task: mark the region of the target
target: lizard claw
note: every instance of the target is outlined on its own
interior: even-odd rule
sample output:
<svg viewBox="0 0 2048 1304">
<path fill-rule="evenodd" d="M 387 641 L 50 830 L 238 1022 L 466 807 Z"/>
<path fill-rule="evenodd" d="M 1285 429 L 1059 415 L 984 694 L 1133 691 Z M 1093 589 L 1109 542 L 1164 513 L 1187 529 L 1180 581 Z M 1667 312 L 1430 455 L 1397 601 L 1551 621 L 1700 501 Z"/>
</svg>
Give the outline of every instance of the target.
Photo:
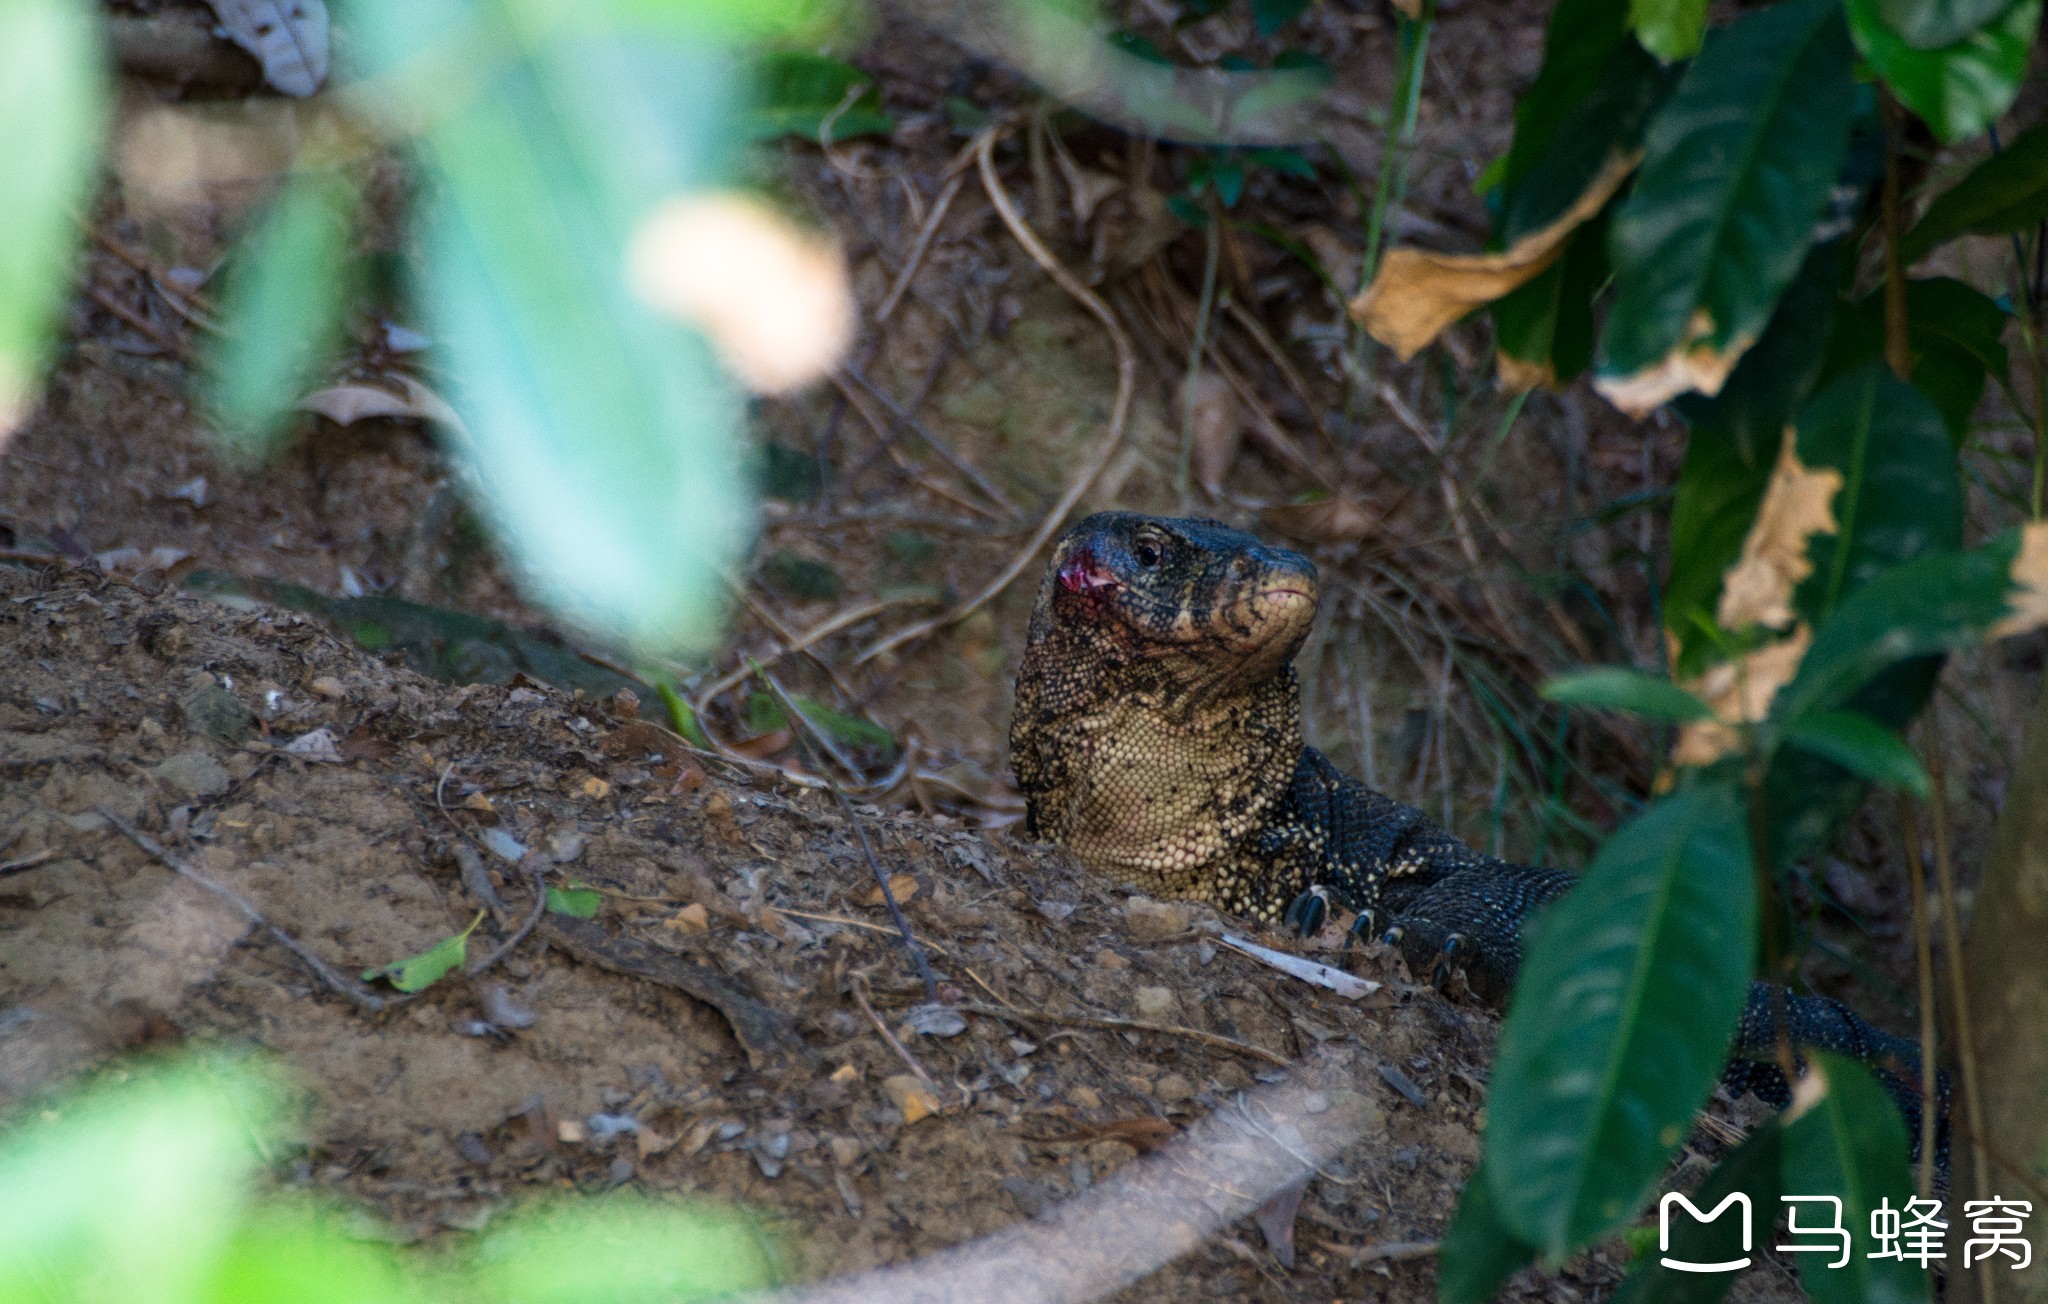
<svg viewBox="0 0 2048 1304">
<path fill-rule="evenodd" d="M 1295 898 L 1283 916 L 1283 925 L 1294 931 L 1303 939 L 1311 938 L 1321 931 L 1330 914 L 1328 893 L 1323 887 L 1312 887 Z"/>
<path fill-rule="evenodd" d="M 1430 979 L 1433 985 L 1441 988 L 1448 985 L 1458 969 L 1462 967 L 1462 957 L 1471 950 L 1469 939 L 1460 933 L 1451 933 L 1446 936 L 1432 965 Z"/>
</svg>

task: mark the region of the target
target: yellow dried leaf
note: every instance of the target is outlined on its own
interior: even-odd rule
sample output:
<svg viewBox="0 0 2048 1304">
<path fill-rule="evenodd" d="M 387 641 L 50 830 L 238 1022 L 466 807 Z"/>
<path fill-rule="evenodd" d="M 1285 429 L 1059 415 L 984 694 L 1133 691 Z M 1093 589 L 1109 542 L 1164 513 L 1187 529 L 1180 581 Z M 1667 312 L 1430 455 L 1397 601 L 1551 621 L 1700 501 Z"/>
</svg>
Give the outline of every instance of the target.
<svg viewBox="0 0 2048 1304">
<path fill-rule="evenodd" d="M 1737 660 L 1715 666 L 1683 686 L 1713 709 L 1716 718 L 1688 724 L 1681 729 L 1671 757 L 1674 766 L 1706 766 L 1738 750 L 1742 741 L 1736 726 L 1764 719 L 1777 692 L 1792 680 L 1812 641 L 1811 629 L 1801 622 L 1790 637 L 1752 651 Z"/>
<path fill-rule="evenodd" d="M 580 785 L 579 790 L 583 796 L 593 799 L 600 799 L 608 795 L 611 789 L 610 782 L 595 776 L 586 776 Z"/>
<path fill-rule="evenodd" d="M 665 926 L 685 935 L 702 933 L 708 931 L 708 911 L 702 903 L 693 903 L 682 908 L 674 915 L 664 922 Z"/>
<path fill-rule="evenodd" d="M 1350 306 L 1350 312 L 1373 336 L 1407 361 L 1462 316 L 1510 293 L 1546 270 L 1559 256 L 1573 230 L 1600 211 L 1640 161 L 1640 152 L 1612 155 L 1580 198 L 1558 219 L 1497 254 L 1455 255 L 1403 248 L 1388 251 L 1370 285 Z"/>
<path fill-rule="evenodd" d="M 859 1071 L 856 1066 L 851 1063 L 847 1063 L 834 1070 L 829 1076 L 830 1081 L 843 1084 L 853 1082 L 859 1078 Z"/>
<path fill-rule="evenodd" d="M 889 890 L 899 904 L 906 903 L 915 897 L 919 890 L 918 880 L 910 873 L 900 873 L 889 876 Z M 884 899 L 880 886 L 878 885 L 869 889 L 864 898 L 868 905 L 881 905 Z"/>
<path fill-rule="evenodd" d="M 1705 311 L 1696 311 L 1682 340 L 1668 354 L 1653 365 L 1628 376 L 1595 378 L 1595 389 L 1613 405 L 1630 416 L 1640 419 L 1671 398 L 1695 390 L 1710 397 L 1717 394 L 1748 347 L 1755 342 L 1753 336 L 1739 336 L 1725 349 L 1717 349 L 1705 342 L 1715 333 L 1715 324 Z"/>
<path fill-rule="evenodd" d="M 2048 624 L 2048 522 L 2036 522 L 2023 527 L 2021 547 L 2010 569 L 2011 579 L 2020 590 L 2011 597 L 2011 608 L 2007 617 L 1990 628 L 1988 638 L 2002 638 L 2031 631 Z"/>
<path fill-rule="evenodd" d="M 1221 497 L 1226 477 L 1236 461 L 1243 441 L 1246 426 L 1236 394 L 1224 376 L 1204 368 L 1188 378 L 1181 390 L 1182 415 L 1190 441 L 1190 459 L 1196 482 L 1212 497 Z"/>
<path fill-rule="evenodd" d="M 1515 357 L 1503 350 L 1496 353 L 1498 386 L 1505 393 L 1516 394 L 1538 388 L 1553 390 L 1560 389 L 1554 368 L 1549 361 L 1531 362 Z"/>
<path fill-rule="evenodd" d="M 1405 17 L 1411 21 L 1420 21 L 1422 16 L 1422 0 L 1392 0 L 1393 6 Z"/>
<path fill-rule="evenodd" d="M 1831 468 L 1809 469 L 1799 461 L 1793 430 L 1786 429 L 1780 454 L 1737 562 L 1726 571 L 1715 618 L 1722 627 L 1733 630 L 1755 623 L 1779 630 L 1793 622 L 1791 599 L 1797 586 L 1813 572 L 1808 542 L 1814 534 L 1835 534 L 1839 528 L 1831 504 L 1845 482 L 1841 473 Z"/>
<path fill-rule="evenodd" d="M 891 1102 L 902 1113 L 905 1125 L 914 1124 L 941 1111 L 941 1103 L 926 1084 L 916 1076 L 909 1074 L 898 1074 L 885 1079 L 881 1085 Z"/>
</svg>

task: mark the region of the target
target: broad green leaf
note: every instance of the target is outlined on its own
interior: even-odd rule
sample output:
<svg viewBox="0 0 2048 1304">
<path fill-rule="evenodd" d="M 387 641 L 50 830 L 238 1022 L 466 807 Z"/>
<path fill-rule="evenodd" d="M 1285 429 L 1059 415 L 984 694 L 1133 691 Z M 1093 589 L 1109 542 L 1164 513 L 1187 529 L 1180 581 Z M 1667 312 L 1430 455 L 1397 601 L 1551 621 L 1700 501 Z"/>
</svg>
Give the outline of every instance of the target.
<svg viewBox="0 0 2048 1304">
<path fill-rule="evenodd" d="M 1546 272 L 1492 304 L 1498 351 L 1542 374 L 1542 384 L 1554 388 L 1571 382 L 1590 365 L 1594 339 L 1593 299 L 1608 274 L 1606 255 L 1608 220 L 1605 212 L 1573 232 L 1563 254 Z"/>
<path fill-rule="evenodd" d="M 1877 11 L 1887 27 L 1915 49 L 1934 50 L 1961 41 L 2003 12 L 2011 0 L 1877 0 Z"/>
<path fill-rule="evenodd" d="M 1858 49 L 1902 104 L 1922 118 L 1943 142 L 1952 144 L 1974 137 L 1998 119 L 2011 104 L 2024 77 L 2041 14 L 2042 0 L 2015 0 L 1992 20 L 1950 45 L 1935 49 L 1916 49 L 1887 24 L 1878 0 L 1845 0 L 1850 25 Z"/>
<path fill-rule="evenodd" d="M 1643 47 L 1666 63 L 1690 58 L 1699 51 L 1705 34 L 1707 7 L 1706 0 L 1630 0 L 1630 26 Z"/>
<path fill-rule="evenodd" d="M 1998 235 L 2030 230 L 2048 218 L 2048 124 L 2040 124 L 2019 136 L 1978 164 L 1966 177 L 1936 197 L 1901 243 L 1901 257 L 1910 265 L 1943 243 L 1962 234 Z"/>
<path fill-rule="evenodd" d="M 1912 384 L 1937 405 L 1953 439 L 1959 443 L 1965 438 L 1988 376 L 2005 377 L 2009 363 L 2002 337 L 2010 317 L 1996 302 L 1966 283 L 1948 278 L 1926 278 L 1908 283 L 1907 310 Z M 1837 315 L 1823 375 L 1823 382 L 1866 364 L 1884 359 L 1884 297 L 1880 288 Z"/>
<path fill-rule="evenodd" d="M 210 403 L 227 446 L 244 459 L 257 459 L 274 452 L 297 403 L 339 351 L 351 289 L 346 276 L 357 198 L 351 180 L 335 170 L 295 172 L 232 263 L 223 307 L 225 333 L 209 358 Z"/>
<path fill-rule="evenodd" d="M 1713 624 L 1724 575 L 1739 556 L 1777 459 L 1784 430 L 1819 375 L 1834 308 L 1843 242 L 1837 241 L 1816 247 L 1783 297 L 1764 336 L 1744 356 L 1719 394 L 1711 398 L 1696 394 L 1683 395 L 1673 404 L 1691 429 L 1672 514 L 1669 574 L 1662 603 L 1666 630 L 1679 642 L 1675 670 L 1681 678 L 1698 674 L 1716 655 L 1715 645 L 1702 632 Z"/>
<path fill-rule="evenodd" d="M 1710 1213 L 1730 1195 L 1740 1191 L 1750 1199 L 1749 1236 L 1745 1243 L 1739 1205 L 1708 1222 L 1694 1218 L 1685 1207 L 1674 1202 L 1667 1221 L 1668 1247 L 1656 1226 L 1646 1227 L 1650 1248 L 1613 1295 L 1611 1304 L 1717 1304 L 1740 1274 L 1733 1272 L 1705 1273 L 1666 1267 L 1663 1259 L 1696 1264 L 1735 1262 L 1747 1254 L 1753 1258 L 1770 1242 L 1781 1190 L 1779 1173 L 1783 1134 L 1775 1118 L 1765 1121 L 1719 1163 L 1688 1199 L 1704 1213 Z"/>
<path fill-rule="evenodd" d="M 569 1201 L 515 1215 L 493 1225 L 480 1250 L 473 1276 L 480 1297 L 510 1304 L 584 1304 L 595 1299 L 614 1304 L 655 1304 L 659 1301 L 692 1301 L 752 1292 L 776 1283 L 774 1260 L 761 1229 L 743 1215 L 706 1205 L 692 1205 L 645 1196 L 629 1188 L 603 1197 Z"/>
<path fill-rule="evenodd" d="M 1501 198 L 1500 243 L 1506 246 L 1553 223 L 1579 201 L 1613 157 L 1635 150 L 1652 115 L 1671 92 L 1675 77 L 1625 35 L 1606 57 L 1595 80 L 1581 98 L 1564 110 L 1547 132 L 1524 146 L 1519 122 Z M 1532 131 L 1549 124 L 1538 122 Z"/>
<path fill-rule="evenodd" d="M 1600 667 L 1569 673 L 1552 678 L 1542 686 L 1541 695 L 1548 700 L 1560 704 L 1626 711 L 1660 720 L 1686 722 L 1708 718 L 1713 713 L 1704 702 L 1664 677 L 1621 667 Z"/>
<path fill-rule="evenodd" d="M 261 1213 L 238 1228 L 212 1265 L 203 1298 L 209 1304 L 249 1304 L 288 1300 L 296 1304 L 362 1304 L 365 1300 L 403 1304 L 430 1298 L 417 1284 L 406 1280 L 388 1246 L 368 1241 L 342 1215 L 295 1201 L 281 1203 L 274 1194 Z"/>
<path fill-rule="evenodd" d="M 1468 1177 L 1454 1217 L 1440 1244 L 1437 1298 L 1441 1304 L 1490 1304 L 1509 1277 L 1534 1260 L 1536 1249 L 1521 1241 L 1500 1220 L 1484 1164 Z"/>
<path fill-rule="evenodd" d="M 1510 192 L 1541 159 L 1562 124 L 1610 80 L 1611 62 L 1627 39 L 1628 0 L 1559 0 L 1548 21 L 1542 64 L 1534 81 L 1516 102 L 1514 138 L 1509 151 L 1499 162 L 1501 193 Z"/>
<path fill-rule="evenodd" d="M 1925 799 L 1930 790 L 1930 779 L 1913 751 L 1893 732 L 1854 710 L 1823 711 L 1791 722 L 1779 734 L 1784 742 L 1821 756 L 1867 780 L 1902 789 Z"/>
<path fill-rule="evenodd" d="M 1908 1140 L 1896 1105 L 1862 1066 L 1839 1054 L 1805 1051 L 1814 1080 L 1803 1085 L 1820 1088 L 1820 1097 L 1785 1125 L 1780 1164 L 1783 1190 L 1788 1194 L 1837 1197 L 1841 1202 L 1841 1226 L 1852 1235 L 1848 1261 L 1836 1267 L 1841 1252 L 1801 1253 L 1801 1283 L 1816 1304 L 1907 1304 L 1928 1299 L 1930 1273 L 1904 1260 L 1869 1255 L 1871 1215 L 1883 1202 L 1898 1211 L 1915 1192 L 1907 1161 Z M 1824 1204 L 1808 1204 L 1798 1215 L 1801 1227 L 1832 1225 L 1833 1211 Z M 1780 1242 L 1810 1246 L 1840 1239 L 1788 1234 Z"/>
<path fill-rule="evenodd" d="M 1630 1219 L 1691 1127 L 1692 1114 L 1711 1092 L 1745 1001 L 1755 945 L 1756 907 L 1745 804 L 1732 782 L 1698 782 L 1656 803 L 1609 839 L 1579 884 L 1538 917 L 1503 1030 L 1490 1092 L 1484 1164 L 1504 1223 L 1553 1263 Z"/>
<path fill-rule="evenodd" d="M 0 6 L 0 175 L 6 178 L 7 202 L 0 206 L 0 446 L 29 414 L 49 352 L 54 327 L 70 287 L 69 271 L 80 234 L 75 215 L 85 206 L 94 177 L 108 98 L 95 10 L 72 0 L 13 0 Z"/>
<path fill-rule="evenodd" d="M 2010 612 L 2011 566 L 2020 547 L 2020 532 L 2013 529 L 1968 552 L 1938 552 L 1885 570 L 1844 599 L 1819 627 L 1794 679 L 1773 700 L 1773 716 L 1789 721 L 1843 706 L 1878 675 L 1899 662 L 1969 646 Z"/>
<path fill-rule="evenodd" d="M 1826 615 L 1844 595 L 1887 568 L 1934 551 L 1956 547 L 1961 543 L 1963 496 L 1956 454 L 1939 411 L 1917 388 L 1897 379 L 1881 363 L 1871 362 L 1829 384 L 1804 405 L 1796 418 L 1798 459 L 1809 469 L 1833 468 L 1843 479 L 1831 505 L 1838 531 L 1811 536 L 1807 549 L 1814 571 L 1796 592 L 1795 605 L 1811 620 Z"/>
<path fill-rule="evenodd" d="M 582 919 L 590 919 L 596 916 L 602 904 L 602 893 L 583 884 L 570 884 L 562 887 L 549 887 L 546 891 L 546 909 L 550 912 Z"/>
<path fill-rule="evenodd" d="M 423 990 L 463 963 L 466 957 L 467 939 L 484 918 L 484 912 L 480 911 L 468 927 L 438 943 L 426 951 L 404 959 L 366 970 L 361 975 L 363 982 L 385 979 L 400 992 L 411 993 Z"/>
<path fill-rule="evenodd" d="M 1846 151 L 1854 103 L 1850 45 L 1834 0 L 1784 0 L 1715 30 L 1646 129 L 1642 173 L 1615 215 L 1611 247 L 1617 289 L 1603 335 L 1602 377 L 1612 388 L 1651 372 L 1682 350 L 1692 366 L 1712 371 L 1743 351 L 1763 333 L 1783 292 L 1800 269 Z"/>
<path fill-rule="evenodd" d="M 894 120 L 882 107 L 873 79 L 859 69 L 837 60 L 797 50 L 764 54 L 756 63 L 754 101 L 746 120 L 746 130 L 756 140 L 769 140 L 791 135 L 815 143 L 828 118 L 831 122 L 831 140 L 837 142 L 863 135 L 885 135 L 894 130 Z M 847 97 L 859 86 L 867 87 L 848 104 Z"/>
</svg>

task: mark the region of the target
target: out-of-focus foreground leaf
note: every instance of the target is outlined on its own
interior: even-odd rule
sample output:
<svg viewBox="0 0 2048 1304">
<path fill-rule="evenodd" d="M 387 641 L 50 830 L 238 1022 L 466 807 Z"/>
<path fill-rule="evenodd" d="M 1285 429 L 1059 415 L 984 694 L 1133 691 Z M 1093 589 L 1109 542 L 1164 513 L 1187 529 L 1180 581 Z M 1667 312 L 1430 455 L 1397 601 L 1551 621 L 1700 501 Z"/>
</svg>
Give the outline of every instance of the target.
<svg viewBox="0 0 2048 1304">
<path fill-rule="evenodd" d="M 1943 142 L 1954 143 L 1974 137 L 1999 118 L 2011 104 L 2023 79 L 2041 15 L 2042 0 L 2016 0 L 1985 24 L 1940 48 L 1918 49 L 1887 22 L 1887 11 L 1903 6 L 1928 7 L 1931 0 L 1903 0 L 1889 7 L 1878 0 L 1846 0 L 1846 10 L 1857 47 L 1901 103 L 1925 120 Z"/>
<path fill-rule="evenodd" d="M 1983 160 L 1963 179 L 1937 196 L 1901 243 L 1901 256 L 1907 263 L 1916 261 L 1942 243 L 1964 233 L 1999 235 L 2029 229 L 2048 218 L 2048 124 L 2040 124 L 2008 142 L 2004 149 Z"/>
<path fill-rule="evenodd" d="M 68 290 L 68 270 L 80 235 L 74 221 L 94 173 L 106 103 L 106 88 L 92 9 L 69 0 L 13 0 L 0 6 L 0 175 L 6 178 L 7 200 L 0 208 L 0 445 L 27 418 L 48 352 L 51 328 Z"/>
</svg>

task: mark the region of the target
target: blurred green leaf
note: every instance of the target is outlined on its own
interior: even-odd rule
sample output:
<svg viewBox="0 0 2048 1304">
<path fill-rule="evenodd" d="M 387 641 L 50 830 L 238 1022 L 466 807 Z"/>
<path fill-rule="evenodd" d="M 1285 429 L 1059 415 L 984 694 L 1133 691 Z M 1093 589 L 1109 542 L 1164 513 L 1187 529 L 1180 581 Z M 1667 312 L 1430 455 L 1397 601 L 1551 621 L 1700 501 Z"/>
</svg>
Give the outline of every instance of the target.
<svg viewBox="0 0 2048 1304">
<path fill-rule="evenodd" d="M 1536 1249 L 1517 1238 L 1501 1221 L 1483 1162 L 1466 1180 L 1453 1220 L 1444 1234 L 1439 1251 L 1440 1269 L 1436 1295 L 1441 1304 L 1487 1304 L 1496 1297 L 1509 1277 L 1535 1259 Z"/>
<path fill-rule="evenodd" d="M 1667 63 L 1690 58 L 1699 51 L 1705 34 L 1707 7 L 1706 0 L 1630 0 L 1630 26 L 1645 49 Z"/>
<path fill-rule="evenodd" d="M 467 939 L 484 918 L 484 912 L 480 910 L 469 926 L 422 953 L 364 971 L 361 976 L 366 983 L 382 978 L 400 992 L 411 993 L 425 990 L 465 961 Z"/>
<path fill-rule="evenodd" d="M 1924 120 L 1942 142 L 1953 144 L 1974 137 L 1996 121 L 2011 104 L 2023 79 L 2041 15 L 2042 0 L 2014 0 L 1992 19 L 1952 44 L 1935 49 L 1917 49 L 1888 25 L 1881 0 L 1845 0 L 1850 27 L 1858 48 L 1901 103 Z"/>
<path fill-rule="evenodd" d="M 825 481 L 824 469 L 817 456 L 777 443 L 769 442 L 759 446 L 754 460 L 755 474 L 765 496 L 793 503 L 805 502 L 816 496 Z"/>
<path fill-rule="evenodd" d="M 696 716 L 694 709 L 678 693 L 675 688 L 665 681 L 657 679 L 654 686 L 669 716 L 672 729 L 693 746 L 706 751 L 711 750 L 711 744 Z"/>
<path fill-rule="evenodd" d="M 1299 151 L 1288 149 L 1261 148 L 1245 152 L 1245 157 L 1248 162 L 1271 171 L 1305 180 L 1314 181 L 1318 175 L 1314 164 Z"/>
<path fill-rule="evenodd" d="M 549 887 L 546 892 L 546 909 L 550 912 L 581 919 L 591 919 L 596 917 L 602 904 L 602 893 L 583 884 L 570 884 L 562 887 Z"/>
<path fill-rule="evenodd" d="M 792 700 L 808 720 L 834 742 L 843 746 L 874 747 L 893 754 L 896 744 L 893 735 L 887 730 L 869 721 L 832 710 L 806 697 L 792 696 Z M 751 732 L 760 734 L 784 727 L 789 723 L 779 704 L 769 694 L 757 692 L 747 698 L 745 719 Z"/>
<path fill-rule="evenodd" d="M 1534 81 L 1516 102 L 1513 140 L 1509 152 L 1498 161 L 1500 186 L 1511 190 L 1543 156 L 1565 120 L 1612 79 L 1610 63 L 1627 39 L 1628 0 L 1558 0 L 1547 23 L 1542 64 Z"/>
<path fill-rule="evenodd" d="M 1294 20 L 1309 7 L 1311 0 L 1252 0 L 1252 9 L 1256 33 L 1262 37 L 1269 37 Z"/>
<path fill-rule="evenodd" d="M 1592 301 L 1609 274 L 1606 252 L 1610 208 L 1572 232 L 1562 256 L 1544 273 L 1492 304 L 1497 347 L 1502 354 L 1541 371 L 1546 386 L 1559 387 L 1580 376 L 1591 362 L 1595 329 Z"/>
<path fill-rule="evenodd" d="M 1901 258 L 1908 264 L 1916 262 L 1939 245 L 1962 234 L 2000 235 L 2032 229 L 2048 218 L 2048 122 L 2028 130 L 1979 163 L 1968 175 L 1935 198 L 1901 242 Z"/>
<path fill-rule="evenodd" d="M 1784 1126 L 1780 1166 L 1784 1193 L 1815 1197 L 1832 1195 L 1840 1200 L 1840 1224 L 1853 1239 L 1846 1262 L 1837 1267 L 1838 1250 L 1800 1255 L 1808 1266 L 1799 1276 L 1814 1304 L 1907 1304 L 1928 1299 L 1930 1274 L 1909 1261 L 1856 1252 L 1867 1241 L 1872 1215 L 1882 1201 L 1899 1210 L 1915 1192 L 1907 1161 L 1908 1139 L 1896 1105 L 1861 1065 L 1837 1054 L 1806 1050 L 1810 1074 L 1817 1074 L 1821 1097 Z M 1810 1205 L 1801 1210 L 1800 1227 L 1831 1225 L 1835 1210 Z M 1840 1242 L 1838 1238 L 1800 1236 L 1787 1232 L 1790 1243 L 1809 1246 Z"/>
<path fill-rule="evenodd" d="M 1764 331 L 1781 295 L 1799 272 L 1846 150 L 1854 102 L 1850 47 L 1837 0 L 1784 0 L 1715 30 L 1645 131 L 1645 159 L 1634 189 L 1616 211 L 1611 249 L 1618 289 L 1603 332 L 1601 376 L 1618 381 L 1659 367 L 1674 350 L 1732 352 L 1744 348 Z"/>
<path fill-rule="evenodd" d="M 1755 944 L 1756 907 L 1745 802 L 1729 782 L 1699 782 L 1659 801 L 1609 838 L 1578 885 L 1538 916 L 1502 1033 L 1490 1090 L 1484 1164 L 1504 1223 L 1553 1263 L 1630 1219 L 1691 1127 L 1693 1113 L 1712 1091 L 1746 998 Z"/>
<path fill-rule="evenodd" d="M 1963 40 L 2006 10 L 2010 0 L 1877 0 L 1877 13 L 1887 27 L 1898 35 L 1907 45 L 1920 50 L 1936 50 Z"/>
<path fill-rule="evenodd" d="M 1856 711 L 1837 710 L 1818 712 L 1791 722 L 1780 732 L 1783 741 L 1826 758 L 1867 780 L 1903 789 L 1923 799 L 1930 793 L 1930 779 L 1915 754 L 1896 734 Z"/>
<path fill-rule="evenodd" d="M 1520 117 L 1499 196 L 1500 216 L 1496 226 L 1500 244 L 1508 245 L 1551 224 L 1576 204 L 1614 156 L 1632 151 L 1642 143 L 1646 128 L 1679 81 L 1676 71 L 1665 68 L 1625 34 L 1615 44 L 1580 99 L 1568 106 L 1556 104 L 1527 124 L 1532 137 L 1525 147 Z M 1569 88 L 1560 86 L 1560 100 Z"/>
<path fill-rule="evenodd" d="M 864 135 L 885 135 L 894 130 L 894 119 L 883 110 L 873 78 L 854 66 L 826 57 L 797 50 L 767 53 L 756 62 L 754 100 L 747 117 L 747 131 L 756 140 L 769 140 L 791 135 L 815 143 L 828 118 L 832 123 L 830 138 L 834 143 Z M 856 87 L 866 87 L 848 104 L 847 99 Z"/>
<path fill-rule="evenodd" d="M 1940 411 L 1952 439 L 1959 443 L 1965 438 L 1988 375 L 2005 378 L 2009 364 L 2002 337 L 2010 317 L 1996 302 L 1966 283 L 1945 277 L 1911 280 L 1906 287 L 1911 384 L 1932 400 Z M 1838 315 L 1829 345 L 1823 382 L 1859 367 L 1882 360 L 1884 351 L 1883 293 L 1880 288 Z"/>
<path fill-rule="evenodd" d="M 1704 702 L 1664 677 L 1621 667 L 1596 667 L 1553 677 L 1542 686 L 1541 695 L 1547 700 L 1561 704 L 1631 712 L 1655 719 L 1677 722 L 1687 722 L 1709 718 L 1713 713 Z"/>
<path fill-rule="evenodd" d="M 779 550 L 763 561 L 762 572 L 771 585 L 789 597 L 801 600 L 826 600 L 839 597 L 844 591 L 844 585 L 836 571 L 829 565 L 787 550 Z"/>
<path fill-rule="evenodd" d="M 221 1249 L 200 1299 L 207 1304 L 263 1304 L 287 1300 L 294 1304 L 412 1304 L 433 1298 L 420 1282 L 407 1279 L 388 1246 L 367 1242 L 344 1222 L 341 1214 L 296 1201 L 282 1202 L 272 1194 L 267 1207 L 240 1226 Z"/>
<path fill-rule="evenodd" d="M 223 305 L 225 331 L 208 360 L 210 404 L 228 448 L 252 461 L 272 453 L 286 431 L 296 405 L 339 351 L 352 288 L 346 275 L 357 199 L 352 180 L 338 170 L 320 169 L 293 173 L 231 263 Z"/>
<path fill-rule="evenodd" d="M 585 1304 L 592 1300 L 629 1304 L 700 1300 L 763 1288 L 775 1283 L 774 1267 L 760 1230 L 744 1216 L 712 1207 L 672 1203 L 621 1190 L 608 1196 L 563 1203 L 503 1219 L 492 1229 L 478 1252 L 474 1279 L 480 1297 L 506 1304 Z"/>
<path fill-rule="evenodd" d="M 1766 1119 L 1710 1172 L 1689 1199 L 1695 1207 L 1710 1214 L 1732 1192 L 1743 1192 L 1751 1199 L 1746 1238 L 1739 1206 L 1710 1221 L 1696 1219 L 1675 1203 L 1668 1224 L 1668 1249 L 1660 1247 L 1661 1236 L 1655 1227 L 1643 1227 L 1648 1243 L 1641 1259 L 1612 1297 L 1611 1304 L 1717 1304 L 1740 1275 L 1733 1272 L 1707 1273 L 1671 1269 L 1660 1261 L 1666 1257 L 1685 1263 L 1723 1263 L 1738 1260 L 1769 1243 L 1779 1205 L 1782 1132 L 1776 1119 Z"/>
<path fill-rule="evenodd" d="M 0 209 L 0 443 L 27 417 L 40 383 L 58 313 L 70 294 L 69 272 L 80 235 L 76 220 L 94 182 L 107 95 L 95 10 L 69 0 L 13 0 L 0 6 L 0 174 L 7 178 L 7 201 Z"/>
</svg>

